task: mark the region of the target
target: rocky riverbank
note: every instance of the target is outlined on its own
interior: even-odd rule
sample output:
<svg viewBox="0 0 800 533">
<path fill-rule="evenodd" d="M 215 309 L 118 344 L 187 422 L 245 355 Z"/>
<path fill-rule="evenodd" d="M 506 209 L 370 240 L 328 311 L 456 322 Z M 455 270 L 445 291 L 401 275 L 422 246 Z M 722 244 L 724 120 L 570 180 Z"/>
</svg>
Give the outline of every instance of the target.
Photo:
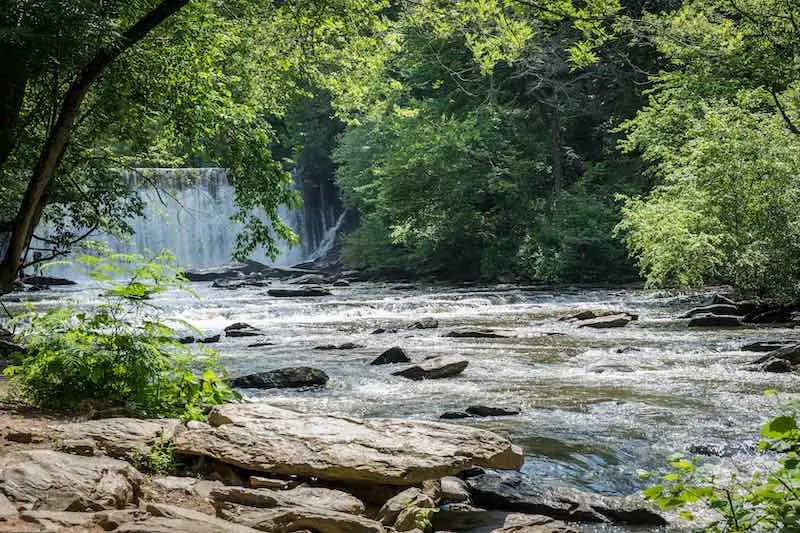
<svg viewBox="0 0 800 533">
<path fill-rule="evenodd" d="M 391 419 L 366 419 L 298 413 L 263 403 L 228 405 L 211 410 L 206 423 L 116 418 L 72 421 L 7 405 L 0 415 L 0 531 L 226 532 L 376 533 L 396 531 L 424 531 L 575 532 L 581 523 L 665 524 L 665 519 L 637 498 L 602 497 L 570 489 L 558 490 L 542 488 L 515 471 L 523 464 L 522 450 L 501 435 L 480 429 L 432 422 Z M 171 475 L 152 472 L 159 465 Z"/>
</svg>

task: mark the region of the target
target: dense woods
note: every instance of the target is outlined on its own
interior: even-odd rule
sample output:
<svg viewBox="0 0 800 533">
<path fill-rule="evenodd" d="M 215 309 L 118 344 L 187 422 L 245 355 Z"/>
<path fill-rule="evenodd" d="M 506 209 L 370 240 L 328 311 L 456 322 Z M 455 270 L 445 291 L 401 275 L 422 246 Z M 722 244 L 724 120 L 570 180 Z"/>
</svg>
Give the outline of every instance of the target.
<svg viewBox="0 0 800 533">
<path fill-rule="evenodd" d="M 798 119 L 797 78 L 798 8 L 780 0 L 597 0 L 578 5 L 565 1 L 362 2 L 358 0 L 218 3 L 209 1 L 12 2 L 3 14 L 0 138 L 0 223 L 5 241 L 0 280 L 7 289 L 21 265 L 63 254 L 90 231 L 131 232 L 130 218 L 143 210 L 140 199 L 122 177 L 124 169 L 151 166 L 222 166 L 230 169 L 245 230 L 238 236 L 237 258 L 262 245 L 274 255 L 276 240 L 295 238 L 277 215 L 278 205 L 299 201 L 289 188 L 291 167 L 333 176 L 347 206 L 357 212 L 358 224 L 343 240 L 343 257 L 349 265 L 385 274 L 433 275 L 445 279 L 517 279 L 559 282 L 621 282 L 642 277 L 649 285 L 695 285 L 725 281 L 754 294 L 792 296 L 798 291 L 796 194 Z"/>
</svg>

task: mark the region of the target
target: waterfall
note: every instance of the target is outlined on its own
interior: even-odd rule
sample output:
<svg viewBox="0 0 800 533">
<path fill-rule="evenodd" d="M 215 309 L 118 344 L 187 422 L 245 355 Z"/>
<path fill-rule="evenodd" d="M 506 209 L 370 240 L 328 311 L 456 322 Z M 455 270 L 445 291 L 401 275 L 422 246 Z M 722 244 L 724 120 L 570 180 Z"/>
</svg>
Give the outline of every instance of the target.
<svg viewBox="0 0 800 533">
<path fill-rule="evenodd" d="M 103 235 L 92 237 L 107 242 L 115 251 L 147 253 L 168 249 L 174 254 L 179 264 L 189 267 L 215 266 L 230 263 L 237 235 L 242 229 L 241 225 L 230 220 L 237 210 L 234 202 L 235 190 L 227 179 L 227 170 L 219 168 L 180 169 L 151 168 L 131 171 L 127 179 L 138 191 L 145 204 L 143 216 L 130 221 L 135 233 L 125 240 Z M 319 201 L 311 207 L 304 197 L 304 203 L 299 209 L 290 209 L 285 206 L 279 207 L 279 217 L 299 235 L 300 243 L 292 247 L 282 241 L 277 243 L 280 251 L 278 256 L 271 261 L 261 249 L 252 252 L 250 259 L 266 263 L 286 266 L 304 262 L 330 250 L 344 217 L 339 202 Z M 299 175 L 295 172 L 295 187 L 306 194 Z"/>
</svg>

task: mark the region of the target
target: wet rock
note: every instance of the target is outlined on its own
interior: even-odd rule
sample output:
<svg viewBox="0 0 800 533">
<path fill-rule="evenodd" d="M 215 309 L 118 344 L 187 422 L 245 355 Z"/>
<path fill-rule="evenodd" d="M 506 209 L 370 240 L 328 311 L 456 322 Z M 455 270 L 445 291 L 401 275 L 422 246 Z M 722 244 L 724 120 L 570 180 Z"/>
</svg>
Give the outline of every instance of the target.
<svg viewBox="0 0 800 533">
<path fill-rule="evenodd" d="M 467 408 L 465 412 L 473 416 L 482 417 L 507 416 L 511 416 L 520 414 L 520 409 L 511 409 L 481 405 L 475 405 Z"/>
<path fill-rule="evenodd" d="M 555 520 L 549 517 L 539 515 L 515 514 L 508 515 L 502 528 L 495 529 L 490 533 L 580 533 L 581 529 L 578 529 L 564 522 Z"/>
<path fill-rule="evenodd" d="M 294 289 L 285 288 L 281 289 L 269 289 L 267 292 L 268 295 L 274 297 L 319 297 L 332 295 L 329 290 L 322 287 L 312 286 Z"/>
<path fill-rule="evenodd" d="M 335 281 L 331 284 L 335 287 L 348 287 L 351 285 L 350 281 L 349 281 L 345 279 L 340 279 Z"/>
<path fill-rule="evenodd" d="M 215 334 L 217 335 L 208 336 L 198 340 L 199 343 L 208 344 L 215 343 L 219 342 L 221 338 L 221 334 Z"/>
<path fill-rule="evenodd" d="M 240 337 L 259 336 L 264 334 L 260 330 L 246 323 L 238 322 L 227 326 L 224 330 L 226 337 Z"/>
<path fill-rule="evenodd" d="M 316 346 L 313 348 L 316 350 L 326 351 L 341 350 L 351 350 L 365 347 L 366 346 L 350 342 L 346 342 L 338 345 L 332 344 Z"/>
<path fill-rule="evenodd" d="M 359 515 L 365 512 L 364 504 L 360 500 L 349 494 L 338 490 L 316 487 L 301 486 L 287 490 L 272 490 L 264 488 L 257 489 L 238 487 L 220 487 L 211 491 L 210 496 L 215 502 L 228 502 L 253 507 L 265 508 L 278 506 L 287 507 L 293 507 L 310 505 L 321 508 L 338 512 Z"/>
<path fill-rule="evenodd" d="M 211 286 L 212 288 L 228 290 L 236 290 L 248 287 L 259 288 L 268 287 L 271 283 L 269 280 L 260 278 L 245 278 L 243 279 L 223 279 L 214 281 Z"/>
<path fill-rule="evenodd" d="M 163 440 L 172 440 L 182 427 L 181 421 L 173 419 L 158 419 L 148 420 L 128 418 L 107 418 L 82 422 L 62 424 L 54 429 L 54 434 L 60 442 L 57 448 L 67 451 L 71 443 L 90 441 L 97 452 L 119 459 L 130 459 L 137 455 L 148 455 L 155 444 Z"/>
<path fill-rule="evenodd" d="M 395 333 L 399 331 L 395 328 L 377 328 L 370 333 L 374 334 Z"/>
<path fill-rule="evenodd" d="M 741 320 L 739 317 L 731 315 L 719 315 L 708 314 L 704 315 L 697 315 L 690 319 L 688 325 L 690 327 L 710 327 L 729 328 L 741 326 Z"/>
<path fill-rule="evenodd" d="M 293 475 L 319 478 L 324 480 L 407 486 L 457 473 L 474 465 L 496 468 L 519 468 L 522 464 L 522 451 L 499 435 L 480 429 L 430 422 L 395 419 L 360 419 L 297 413 L 260 403 L 215 407 L 208 416 L 213 429 L 181 432 L 176 439 L 176 450 L 181 455 L 202 456 L 257 472 L 283 476 Z"/>
<path fill-rule="evenodd" d="M 96 511 L 106 509 L 122 508 L 136 502 L 142 477 L 128 462 L 102 457 L 82 457 L 49 450 L 30 450 L 8 454 L 0 459 L 0 491 L 13 503 L 30 509 L 60 511 Z"/>
<path fill-rule="evenodd" d="M 538 485 L 530 478 L 518 472 L 488 472 L 482 475 L 469 478 L 467 482 L 473 503 L 484 507 L 524 513 L 542 515 L 561 520 L 580 522 L 601 522 L 656 526 L 667 524 L 666 520 L 645 502 L 637 497 L 614 497 L 597 495 L 567 488 L 546 488 Z"/>
<path fill-rule="evenodd" d="M 284 279 L 312 273 L 310 270 L 288 267 L 264 265 L 255 261 L 247 261 L 243 263 L 238 263 L 209 268 L 195 269 L 188 270 L 184 272 L 184 276 L 191 281 L 195 281 L 199 282 L 242 278 L 249 276 L 257 276 L 261 278 L 275 278 Z"/>
<path fill-rule="evenodd" d="M 744 443 L 727 443 L 722 445 L 710 444 L 697 444 L 689 446 L 687 450 L 690 454 L 714 457 L 730 457 L 741 454 L 753 455 L 756 450 L 752 444 Z"/>
<path fill-rule="evenodd" d="M 310 367 L 290 367 L 269 371 L 256 373 L 238 377 L 228 380 L 228 384 L 233 387 L 242 388 L 253 388 L 260 389 L 316 387 L 325 386 L 329 379 L 328 375 L 321 370 Z"/>
<path fill-rule="evenodd" d="M 740 351 L 763 352 L 772 352 L 780 349 L 792 344 L 791 342 L 785 341 L 759 341 L 744 345 L 739 348 Z"/>
<path fill-rule="evenodd" d="M 448 411 L 439 416 L 440 419 L 457 419 L 472 418 L 474 415 L 461 411 Z"/>
<path fill-rule="evenodd" d="M 777 361 L 784 361 L 791 367 L 800 364 L 800 343 L 789 345 L 784 347 L 767 353 L 754 361 L 750 363 L 750 365 L 763 368 L 763 366 Z M 774 368 L 781 368 L 779 365 Z"/>
<path fill-rule="evenodd" d="M 613 315 L 609 315 L 581 321 L 578 325 L 579 329 L 586 327 L 596 329 L 602 329 L 623 327 L 629 324 L 633 320 L 630 314 L 617 314 Z"/>
<path fill-rule="evenodd" d="M 248 348 L 252 348 L 263 347 L 272 346 L 276 345 L 276 343 L 266 341 L 268 342 L 260 342 L 249 344 L 247 346 Z"/>
<path fill-rule="evenodd" d="M 449 503 L 461 503 L 470 501 L 470 496 L 468 488 L 465 482 L 460 478 L 452 476 L 448 476 L 441 479 L 441 493 L 442 501 Z"/>
<path fill-rule="evenodd" d="M 364 517 L 325 509 L 311 505 L 307 506 L 288 507 L 280 506 L 257 508 L 226 502 L 215 502 L 215 508 L 218 516 L 226 520 L 266 532 L 288 532 L 311 531 L 318 533 L 384 533 L 384 528 L 379 523 Z"/>
<path fill-rule="evenodd" d="M 291 279 L 286 283 L 296 285 L 323 285 L 329 282 L 328 278 L 320 274 L 307 274 L 305 275 Z"/>
<path fill-rule="evenodd" d="M 761 371 L 773 373 L 786 373 L 794 371 L 794 366 L 789 361 L 782 359 L 775 359 L 764 363 L 760 368 Z"/>
<path fill-rule="evenodd" d="M 459 531 L 474 530 L 479 530 L 486 531 L 486 528 L 498 523 L 501 513 L 489 511 L 485 509 L 473 506 L 468 503 L 462 502 L 460 503 L 450 503 L 441 506 L 436 513 L 431 516 L 432 525 L 436 531 L 447 530 Z"/>
<path fill-rule="evenodd" d="M 633 346 L 626 346 L 619 348 L 615 349 L 615 353 L 620 354 L 635 352 L 641 351 L 639 350 L 641 349 Z"/>
<path fill-rule="evenodd" d="M 620 314 L 620 313 L 614 311 L 604 310 L 584 310 L 575 314 L 568 316 L 563 317 L 558 320 L 563 321 L 568 321 L 573 320 L 577 321 L 590 320 L 602 317 Z"/>
<path fill-rule="evenodd" d="M 717 304 L 715 305 L 711 305 L 693 308 L 679 318 L 684 319 L 691 318 L 698 315 L 708 314 L 738 316 L 745 314 L 740 312 L 736 305 L 722 304 Z"/>
<path fill-rule="evenodd" d="M 711 305 L 738 305 L 734 300 L 727 296 L 718 293 L 713 296 L 711 301 Z"/>
<path fill-rule="evenodd" d="M 178 342 L 182 344 L 192 344 L 196 342 L 196 338 L 193 336 L 185 336 L 178 339 Z"/>
<path fill-rule="evenodd" d="M 124 533 L 255 533 L 257 530 L 196 511 L 182 508 L 167 504 L 151 503 L 146 506 L 147 511 L 153 516 L 145 520 L 125 523 L 115 531 Z"/>
<path fill-rule="evenodd" d="M 395 524 L 403 511 L 411 507 L 431 509 L 435 507 L 435 503 L 417 487 L 411 487 L 391 498 L 382 506 L 377 515 L 376 519 L 385 525 L 390 526 Z"/>
<path fill-rule="evenodd" d="M 72 286 L 77 284 L 76 282 L 65 278 L 46 276 L 27 276 L 22 281 L 26 284 L 40 287 L 63 286 Z"/>
<path fill-rule="evenodd" d="M 402 363 L 410 362 L 411 360 L 407 355 L 402 348 L 395 346 L 385 351 L 369 364 L 372 365 L 378 365 Z"/>
<path fill-rule="evenodd" d="M 435 329 L 439 327 L 439 321 L 433 318 L 426 317 L 412 323 L 407 326 L 408 329 Z"/>
<path fill-rule="evenodd" d="M 488 329 L 464 329 L 460 330 L 453 330 L 442 336 L 452 338 L 508 338 L 508 336 L 494 332 L 494 330 Z"/>
<path fill-rule="evenodd" d="M 459 357 L 453 356 L 439 356 L 424 360 L 412 366 L 396 372 L 391 375 L 398 376 L 417 381 L 427 379 L 440 379 L 455 376 L 462 373 L 468 365 L 468 361 Z"/>
<path fill-rule="evenodd" d="M 417 288 L 418 287 L 412 284 L 399 284 L 391 287 L 390 288 L 391 290 L 400 291 L 407 291 L 416 290 Z"/>
</svg>

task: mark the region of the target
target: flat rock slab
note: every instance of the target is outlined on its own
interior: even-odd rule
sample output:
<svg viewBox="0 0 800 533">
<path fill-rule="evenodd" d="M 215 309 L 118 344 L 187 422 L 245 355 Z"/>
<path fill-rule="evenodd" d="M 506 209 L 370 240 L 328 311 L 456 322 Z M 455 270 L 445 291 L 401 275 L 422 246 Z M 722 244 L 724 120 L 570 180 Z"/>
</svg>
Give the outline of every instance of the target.
<svg viewBox="0 0 800 533">
<path fill-rule="evenodd" d="M 398 376 L 417 381 L 427 379 L 438 379 L 455 376 L 463 372 L 468 367 L 468 361 L 458 357 L 448 356 L 440 356 L 424 360 L 414 365 L 399 371 L 393 372 L 392 375 Z"/>
<path fill-rule="evenodd" d="M 335 481 L 348 481 L 407 486 L 457 473 L 474 465 L 502 469 L 518 469 L 523 463 L 522 450 L 503 437 L 485 430 L 433 422 L 392 419 L 365 419 L 297 413 L 263 404 L 255 403 L 217 407 L 208 416 L 213 428 L 181 432 L 175 440 L 178 454 L 207 457 L 252 471 L 282 475 L 295 475 Z"/>
<path fill-rule="evenodd" d="M 183 428 L 179 420 L 169 419 L 145 420 L 129 418 L 109 418 L 83 422 L 63 424 L 53 430 L 59 441 L 57 448 L 66 451 L 74 452 L 76 442 L 84 442 L 91 443 L 94 452 L 122 459 L 131 459 L 134 454 L 149 454 L 153 445 L 160 440 L 172 440 L 177 432 Z"/>
<path fill-rule="evenodd" d="M 598 495 L 567 488 L 547 488 L 536 484 L 534 480 L 518 472 L 488 472 L 468 479 L 467 482 L 473 502 L 483 507 L 546 516 L 559 520 L 578 522 L 624 523 L 624 524 L 653 526 L 666 525 L 667 521 L 645 501 L 638 497 L 615 497 Z"/>
<path fill-rule="evenodd" d="M 144 521 L 127 523 L 115 531 L 126 533 L 218 533 L 222 532 L 229 533 L 255 533 L 257 530 L 196 511 L 165 504 L 150 503 L 145 507 L 152 517 Z"/>
<path fill-rule="evenodd" d="M 610 315 L 581 321 L 578 325 L 579 329 L 585 327 L 596 329 L 602 329 L 623 327 L 629 324 L 633 320 L 631 315 L 625 314 L 617 314 L 615 315 Z"/>
<path fill-rule="evenodd" d="M 219 517 L 261 531 L 273 533 L 285 533 L 303 531 L 312 531 L 316 533 L 384 533 L 385 530 L 381 524 L 364 517 L 333 511 L 311 506 L 258 508 L 246 506 L 225 502 L 221 502 L 214 504 Z"/>
<path fill-rule="evenodd" d="M 107 509 L 119 509 L 136 502 L 142 477 L 129 463 L 114 459 L 102 457 L 82 457 L 49 450 L 31 450 L 9 454 L 0 459 L 0 491 L 12 502 L 30 509 L 56 511 L 97 511 Z"/>
<path fill-rule="evenodd" d="M 329 379 L 329 377 L 324 371 L 310 367 L 290 367 L 270 371 L 251 374 L 231 379 L 227 381 L 230 386 L 240 388 L 253 388 L 260 389 L 283 388 L 296 388 L 325 386 Z"/>
<path fill-rule="evenodd" d="M 360 515 L 365 512 L 365 506 L 359 499 L 347 493 L 337 490 L 318 487 L 300 486 L 287 490 L 272 490 L 264 488 L 259 489 L 239 487 L 220 487 L 211 491 L 210 495 L 211 499 L 217 502 L 228 502 L 252 507 L 267 508 L 272 507 L 311 506 L 348 514 Z"/>
<path fill-rule="evenodd" d="M 546 516 L 518 514 L 509 514 L 506 519 L 503 527 L 492 531 L 491 533 L 580 533 L 581 530 L 574 527 L 564 522 L 558 521 Z"/>
</svg>

